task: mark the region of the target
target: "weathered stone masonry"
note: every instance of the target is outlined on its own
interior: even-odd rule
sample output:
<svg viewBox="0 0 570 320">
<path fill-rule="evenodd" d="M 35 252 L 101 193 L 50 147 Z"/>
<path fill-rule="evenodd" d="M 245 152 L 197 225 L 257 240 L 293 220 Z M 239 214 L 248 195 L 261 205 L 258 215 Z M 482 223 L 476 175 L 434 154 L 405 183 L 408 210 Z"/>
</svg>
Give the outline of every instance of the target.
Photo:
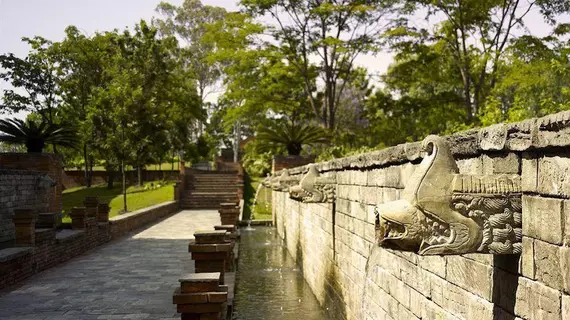
<svg viewBox="0 0 570 320">
<path fill-rule="evenodd" d="M 410 143 L 362 155 L 315 164 L 321 178 L 336 179 L 335 202 L 307 203 L 293 199 L 287 191 L 273 191 L 274 222 L 280 235 L 285 238 L 289 251 L 303 267 L 304 275 L 320 302 L 334 308 L 348 319 L 541 319 L 570 320 L 570 150 L 570 111 L 553 115 L 512 124 L 502 124 L 445 137 L 461 175 L 520 175 L 522 196 L 522 254 L 500 255 L 471 253 L 462 255 L 424 256 L 409 252 L 381 247 L 376 242 L 375 227 L 376 221 L 375 208 L 380 204 L 400 199 L 404 188 L 421 161 L 420 142 Z M 304 166 L 288 170 L 289 180 L 299 181 L 310 167 Z"/>
</svg>

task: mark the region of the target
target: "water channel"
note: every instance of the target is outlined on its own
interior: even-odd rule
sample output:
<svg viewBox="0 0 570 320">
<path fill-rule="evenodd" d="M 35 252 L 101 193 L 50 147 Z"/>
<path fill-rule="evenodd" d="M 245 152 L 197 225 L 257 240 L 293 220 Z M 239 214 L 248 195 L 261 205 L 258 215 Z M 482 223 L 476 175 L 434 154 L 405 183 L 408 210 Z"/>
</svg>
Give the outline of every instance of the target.
<svg viewBox="0 0 570 320">
<path fill-rule="evenodd" d="M 283 241 L 277 234 L 275 227 L 255 226 L 250 230 L 241 229 L 238 269 L 236 283 L 236 292 L 234 300 L 234 320 L 259 320 L 264 319 L 271 320 L 275 319 L 286 320 L 314 320 L 329 319 L 334 320 L 335 318 L 322 309 L 305 280 L 301 270 L 287 251 Z"/>
</svg>

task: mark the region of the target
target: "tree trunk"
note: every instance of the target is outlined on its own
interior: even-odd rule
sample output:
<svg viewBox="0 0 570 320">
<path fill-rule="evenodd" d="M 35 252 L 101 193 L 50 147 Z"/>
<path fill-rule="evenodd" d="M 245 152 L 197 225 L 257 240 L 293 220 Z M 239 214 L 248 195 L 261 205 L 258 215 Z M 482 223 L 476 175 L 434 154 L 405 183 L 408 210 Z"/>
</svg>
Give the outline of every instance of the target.
<svg viewBox="0 0 570 320">
<path fill-rule="evenodd" d="M 106 168 L 107 174 L 107 189 L 109 190 L 113 188 L 114 176 L 114 171 L 112 166 L 108 164 L 107 164 Z"/>
<path fill-rule="evenodd" d="M 84 142 L 83 149 L 84 167 L 84 179 L 85 185 L 86 187 L 90 187 L 89 171 L 88 166 L 87 148 L 87 144 L 85 143 Z"/>
<path fill-rule="evenodd" d="M 91 187 L 92 184 L 93 168 L 94 161 L 92 156 L 90 157 L 89 158 L 89 166 L 88 179 L 87 181 L 88 187 Z"/>
<path fill-rule="evenodd" d="M 142 165 L 139 164 L 137 167 L 137 172 L 138 186 L 142 186 Z"/>
<path fill-rule="evenodd" d="M 127 212 L 127 204 L 126 179 L 125 169 L 124 165 L 124 161 L 121 161 L 122 180 L 123 198 L 123 212 Z"/>
</svg>

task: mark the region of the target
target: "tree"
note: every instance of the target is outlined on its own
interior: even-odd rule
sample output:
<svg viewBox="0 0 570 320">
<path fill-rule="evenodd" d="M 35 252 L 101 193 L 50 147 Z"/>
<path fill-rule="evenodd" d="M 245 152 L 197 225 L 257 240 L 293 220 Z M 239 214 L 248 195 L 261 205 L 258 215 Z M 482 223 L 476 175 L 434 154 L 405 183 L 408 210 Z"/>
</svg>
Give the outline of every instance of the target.
<svg viewBox="0 0 570 320">
<path fill-rule="evenodd" d="M 512 43 L 507 50 L 508 58 L 503 60 L 498 68 L 499 75 L 496 86 L 492 90 L 480 115 L 482 124 L 487 125 L 503 121 L 520 121 L 527 118 L 543 116 L 547 114 L 570 109 L 570 92 L 567 88 L 570 84 L 570 70 L 567 66 L 570 62 L 570 48 L 567 43 L 558 38 L 565 35 L 567 31 L 561 28 L 557 28 L 552 35 L 541 38 L 530 36 L 523 36 Z"/>
<path fill-rule="evenodd" d="M 418 42 L 436 47 L 448 56 L 460 75 L 462 90 L 462 101 L 466 123 L 476 122 L 476 117 L 485 102 L 488 95 L 498 81 L 498 70 L 501 60 L 510 41 L 515 38 L 514 31 L 525 28 L 524 19 L 531 10 L 538 8 L 548 22 L 554 23 L 557 14 L 567 12 L 570 8 L 570 2 L 563 0 L 552 1 L 540 0 L 529 1 L 511 0 L 502 1 L 492 0 L 475 0 L 471 1 L 455 0 L 436 1 L 430 0 L 419 0 L 415 1 L 404 1 L 413 6 L 412 15 L 403 18 L 400 25 L 387 34 L 390 40 L 396 40 L 395 50 L 409 48 L 409 44 Z M 418 12 L 427 10 L 428 16 L 437 15 L 443 16 L 444 19 L 433 32 L 415 27 Z"/>
<path fill-rule="evenodd" d="M 56 124 L 49 124 L 43 119 L 38 123 L 29 119 L 26 121 L 14 118 L 15 119 L 0 119 L 0 131 L 4 134 L 0 134 L 0 142 L 15 145 L 25 145 L 28 153 L 42 153 L 46 144 L 50 144 L 70 148 L 76 148 L 78 143 L 78 138 L 75 130 Z"/>
<path fill-rule="evenodd" d="M 23 41 L 28 43 L 31 47 L 30 53 L 24 59 L 16 57 L 12 54 L 4 54 L 0 55 L 0 65 L 4 70 L 0 72 L 0 79 L 10 83 L 14 88 L 22 90 L 5 89 L 3 93 L 3 99 L 4 105 L 0 105 L 0 112 L 8 114 L 20 112 L 36 112 L 49 124 L 55 123 L 56 111 L 59 104 L 58 97 L 57 66 L 53 56 L 48 52 L 52 42 L 37 36 L 33 38 L 22 38 Z"/>
<path fill-rule="evenodd" d="M 181 51 L 181 55 L 185 69 L 192 73 L 192 77 L 196 82 L 198 90 L 198 94 L 202 107 L 206 107 L 205 99 L 221 77 L 220 66 L 207 60 L 214 48 L 213 44 L 202 39 L 207 30 L 207 25 L 218 21 L 224 19 L 226 12 L 225 8 L 212 6 L 204 5 L 198 0 L 185 0 L 181 6 L 177 7 L 167 2 L 162 2 L 157 6 L 156 11 L 162 15 L 164 19 L 153 19 L 153 23 L 160 31 L 163 35 L 170 36 L 175 36 L 181 40 L 184 46 Z"/>
<path fill-rule="evenodd" d="M 313 145 L 330 141 L 330 138 L 324 129 L 299 122 L 296 123 L 282 119 L 277 119 L 266 125 L 259 128 L 256 138 L 258 141 L 258 149 L 263 152 L 274 149 L 275 145 L 285 147 L 289 155 L 297 156 L 301 154 L 302 149 L 304 145 Z"/>
<path fill-rule="evenodd" d="M 327 129 L 335 129 L 337 105 L 347 84 L 351 81 L 355 65 L 354 61 L 359 55 L 376 51 L 379 47 L 379 37 L 390 22 L 391 14 L 395 12 L 394 1 L 334 0 L 330 1 L 308 0 L 297 1 L 281 0 L 264 1 L 258 0 L 242 0 L 241 3 L 249 13 L 256 17 L 267 16 L 272 18 L 274 25 L 269 31 L 279 46 L 279 50 L 283 53 L 290 65 L 295 67 L 298 77 L 303 80 L 303 89 L 315 116 Z M 323 82 L 322 95 L 319 95 L 313 79 L 318 75 Z M 310 60 L 317 59 L 316 63 Z"/>
<path fill-rule="evenodd" d="M 84 36 L 75 26 L 66 27 L 66 38 L 62 41 L 53 44 L 49 51 L 56 57 L 58 62 L 59 84 L 62 103 L 60 117 L 70 123 L 74 123 L 79 129 L 83 146 L 82 151 L 86 186 L 91 187 L 91 174 L 94 158 L 91 150 L 95 134 L 89 124 L 91 112 L 98 107 L 94 98 L 96 89 L 103 87 L 108 77 L 105 77 L 103 61 L 106 55 L 113 53 L 112 45 L 106 35 L 96 34 L 92 37 Z M 110 173 L 109 180 L 113 181 Z"/>
</svg>

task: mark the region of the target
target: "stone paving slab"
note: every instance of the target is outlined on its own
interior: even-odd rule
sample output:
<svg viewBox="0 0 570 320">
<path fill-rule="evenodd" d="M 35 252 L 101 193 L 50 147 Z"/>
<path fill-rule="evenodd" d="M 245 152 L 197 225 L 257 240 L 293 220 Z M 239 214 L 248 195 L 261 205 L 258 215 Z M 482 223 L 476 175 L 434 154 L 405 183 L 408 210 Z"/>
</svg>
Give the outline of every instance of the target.
<svg viewBox="0 0 570 320">
<path fill-rule="evenodd" d="M 23 282 L 21 286 L 0 296 L 0 320 L 50 320 L 133 319 L 153 319 L 174 320 L 180 317 L 172 303 L 172 294 L 182 274 L 194 271 L 194 264 L 188 252 L 188 240 L 193 238 L 194 231 L 208 229 L 220 224 L 219 213 L 215 210 L 184 210 L 156 224 L 145 230 L 93 250 L 86 254 L 38 274 Z"/>
</svg>

